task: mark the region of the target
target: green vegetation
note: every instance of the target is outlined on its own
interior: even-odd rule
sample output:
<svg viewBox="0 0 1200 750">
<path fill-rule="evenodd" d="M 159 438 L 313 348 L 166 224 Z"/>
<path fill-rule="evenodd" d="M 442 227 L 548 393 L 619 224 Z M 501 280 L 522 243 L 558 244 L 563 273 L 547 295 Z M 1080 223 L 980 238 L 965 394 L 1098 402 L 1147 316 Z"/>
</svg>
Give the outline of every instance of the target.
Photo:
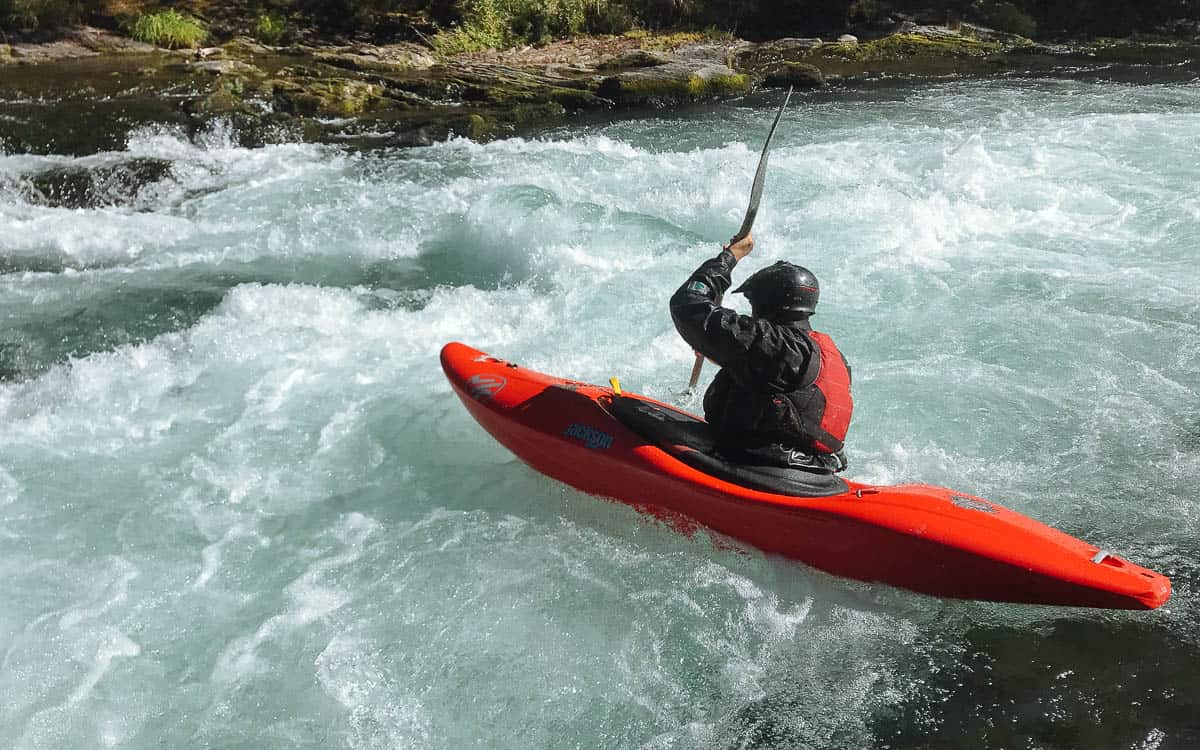
<svg viewBox="0 0 1200 750">
<path fill-rule="evenodd" d="M 441 55 L 450 56 L 461 53 L 472 52 L 504 46 L 502 37 L 494 36 L 487 31 L 470 27 L 458 27 L 447 31 L 439 32 L 432 40 L 432 45 L 435 52 Z"/>
<path fill-rule="evenodd" d="M 0 27 L 19 29 L 40 30 L 56 29 L 76 23 L 80 20 L 83 10 L 83 4 L 78 0 L 0 0 Z"/>
<path fill-rule="evenodd" d="M 139 16 L 132 27 L 131 34 L 135 39 L 171 49 L 198 47 L 207 36 L 207 31 L 201 23 L 193 17 L 182 14 L 172 9 Z"/>
<path fill-rule="evenodd" d="M 1195 33 L 1200 26 L 1200 2 L 1193 0 L 941 0 L 250 0 L 0 0 L 0 29 L 19 33 L 50 30 L 84 21 L 107 28 L 130 24 L 136 37 L 167 46 L 198 45 L 206 30 L 192 15 L 211 18 L 223 34 L 251 31 L 263 43 L 279 45 L 300 30 L 305 37 L 338 38 L 342 41 L 427 41 L 441 54 L 546 42 L 580 33 L 605 34 L 642 33 L 662 50 L 694 39 L 683 35 L 731 34 L 754 41 L 787 37 L 819 36 L 828 40 L 847 30 L 868 41 L 883 34 L 905 19 L 922 24 L 945 24 L 960 20 L 1024 36 L 1090 38 L 1144 34 Z"/>
<path fill-rule="evenodd" d="M 503 47 L 524 43 L 546 43 L 557 37 L 569 36 L 584 30 L 588 17 L 588 10 L 598 8 L 606 4 L 603 0 L 461 0 L 462 25 L 438 34 L 434 42 L 435 49 L 444 54 L 488 48 Z"/>
<path fill-rule="evenodd" d="M 1032 37 L 1036 33 L 1037 23 L 1029 14 L 1023 11 L 1011 2 L 1003 0 L 982 0 L 976 4 L 976 8 L 980 14 L 984 24 L 997 30 L 1026 37 Z"/>
<path fill-rule="evenodd" d="M 260 13 L 257 17 L 255 27 L 255 37 L 262 43 L 273 46 L 279 45 L 290 32 L 289 26 L 283 14 L 275 13 Z"/>
</svg>

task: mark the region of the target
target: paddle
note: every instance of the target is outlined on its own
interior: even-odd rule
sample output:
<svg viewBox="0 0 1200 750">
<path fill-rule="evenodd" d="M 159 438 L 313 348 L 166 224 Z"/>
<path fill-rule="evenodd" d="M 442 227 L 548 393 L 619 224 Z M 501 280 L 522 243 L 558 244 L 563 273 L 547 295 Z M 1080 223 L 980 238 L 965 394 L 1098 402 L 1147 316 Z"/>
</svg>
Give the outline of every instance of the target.
<svg viewBox="0 0 1200 750">
<path fill-rule="evenodd" d="M 749 235 L 757 214 L 765 181 L 766 170 L 771 140 L 783 113 L 790 99 L 793 89 L 790 87 L 767 135 L 753 182 L 749 205 L 740 229 L 729 241 L 728 246 L 731 246 Z M 697 352 L 688 387 L 688 393 L 693 392 L 698 382 L 704 363 L 704 356 Z M 718 296 L 715 303 L 720 305 L 723 297 Z"/>
</svg>

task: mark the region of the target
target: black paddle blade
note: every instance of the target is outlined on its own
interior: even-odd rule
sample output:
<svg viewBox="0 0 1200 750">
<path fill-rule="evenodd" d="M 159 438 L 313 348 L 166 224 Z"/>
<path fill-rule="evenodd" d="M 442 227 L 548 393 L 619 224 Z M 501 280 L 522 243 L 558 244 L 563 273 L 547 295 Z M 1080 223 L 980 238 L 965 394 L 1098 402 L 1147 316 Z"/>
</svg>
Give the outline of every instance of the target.
<svg viewBox="0 0 1200 750">
<path fill-rule="evenodd" d="M 750 233 L 757 214 L 765 181 L 771 141 L 782 115 L 790 100 L 794 88 L 790 87 L 774 120 L 766 139 L 754 178 L 749 205 L 743 222 L 738 232 L 730 241 L 731 245 L 743 239 Z"/>
</svg>

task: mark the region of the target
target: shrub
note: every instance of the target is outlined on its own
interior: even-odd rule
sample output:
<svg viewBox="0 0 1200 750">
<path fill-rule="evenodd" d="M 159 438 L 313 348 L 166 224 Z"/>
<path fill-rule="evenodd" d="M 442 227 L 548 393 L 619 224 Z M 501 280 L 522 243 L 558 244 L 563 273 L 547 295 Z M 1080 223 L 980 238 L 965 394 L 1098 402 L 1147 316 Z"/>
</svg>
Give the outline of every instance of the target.
<svg viewBox="0 0 1200 750">
<path fill-rule="evenodd" d="M 1036 32 L 1037 26 L 1033 18 L 1012 3 L 1004 0 L 981 0 L 975 6 L 985 24 L 997 30 L 1032 38 Z"/>
<path fill-rule="evenodd" d="M 0 26 L 7 26 L 25 29 L 39 29 L 44 30 L 60 28 L 78 22 L 82 12 L 82 2 L 78 0 L 0 0 Z"/>
<path fill-rule="evenodd" d="M 478 29 L 471 27 L 458 27 L 453 29 L 437 33 L 432 40 L 432 45 L 435 52 L 439 54 L 449 56 L 461 53 L 478 51 L 501 47 L 503 42 L 488 36 Z"/>
<path fill-rule="evenodd" d="M 385 14 L 404 9 L 413 4 L 407 0 L 295 0 L 295 7 L 308 13 L 320 28 L 348 32 L 370 30 L 374 27 L 379 17 Z M 437 3 L 421 0 L 417 5 L 431 8 Z"/>
<path fill-rule="evenodd" d="M 255 37 L 262 43 L 273 46 L 280 44 L 290 31 L 286 20 L 282 15 L 275 13 L 261 13 L 257 16 L 255 28 Z"/>
<path fill-rule="evenodd" d="M 207 32 L 201 22 L 190 16 L 182 14 L 174 10 L 167 10 L 139 16 L 133 26 L 131 34 L 135 39 L 171 49 L 197 47 L 207 36 Z"/>
<path fill-rule="evenodd" d="M 609 2 L 597 2 L 593 4 L 589 3 L 586 12 L 586 28 L 591 32 L 603 34 L 623 34 L 635 28 L 639 22 L 627 6 L 621 3 Z"/>
<path fill-rule="evenodd" d="M 515 43 L 524 42 L 544 43 L 553 38 L 578 33 L 583 27 L 586 17 L 584 0 L 509 0 L 507 7 L 502 12 L 502 16 L 507 15 L 507 30 L 511 41 Z"/>
<path fill-rule="evenodd" d="M 435 50 L 443 54 L 511 46 L 526 43 L 545 43 L 554 38 L 566 36 L 582 31 L 587 23 L 590 13 L 596 13 L 607 5 L 607 0 L 462 0 L 461 7 L 462 24 L 457 28 L 439 33 L 434 41 Z"/>
</svg>

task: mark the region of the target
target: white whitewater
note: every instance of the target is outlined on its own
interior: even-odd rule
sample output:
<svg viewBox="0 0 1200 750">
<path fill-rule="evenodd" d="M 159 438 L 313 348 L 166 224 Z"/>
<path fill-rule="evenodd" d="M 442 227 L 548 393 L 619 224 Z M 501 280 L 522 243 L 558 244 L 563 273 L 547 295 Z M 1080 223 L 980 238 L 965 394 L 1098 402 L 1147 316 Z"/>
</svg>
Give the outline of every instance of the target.
<svg viewBox="0 0 1200 750">
<path fill-rule="evenodd" d="M 124 151 L 75 158 L 0 152 L 0 747 L 20 748 L 913 747 L 960 741 L 972 746 L 1185 747 L 1197 740 L 1197 609 L 1200 459 L 1200 90 L 1193 85 L 1007 81 L 892 88 L 800 98 L 779 127 L 753 254 L 737 277 L 782 257 L 810 266 L 824 286 L 818 326 L 835 336 L 853 365 L 858 408 L 849 441 L 851 476 L 874 482 L 927 481 L 982 495 L 1175 577 L 1175 599 L 1157 613 L 1111 613 L 949 602 L 837 578 L 707 537 L 685 538 L 622 507 L 570 491 L 526 469 L 475 425 L 444 382 L 436 360 L 441 344 L 456 339 L 541 370 L 678 400 L 693 358 L 667 317 L 666 298 L 737 227 L 773 103 L 565 129 L 542 138 L 373 152 L 292 143 L 247 150 L 220 127 L 193 141 L 171 131 L 137 131 Z M 169 161 L 167 176 L 95 208 L 62 208 L 30 197 L 28 176 L 47 169 L 117 167 L 133 158 Z"/>
</svg>

